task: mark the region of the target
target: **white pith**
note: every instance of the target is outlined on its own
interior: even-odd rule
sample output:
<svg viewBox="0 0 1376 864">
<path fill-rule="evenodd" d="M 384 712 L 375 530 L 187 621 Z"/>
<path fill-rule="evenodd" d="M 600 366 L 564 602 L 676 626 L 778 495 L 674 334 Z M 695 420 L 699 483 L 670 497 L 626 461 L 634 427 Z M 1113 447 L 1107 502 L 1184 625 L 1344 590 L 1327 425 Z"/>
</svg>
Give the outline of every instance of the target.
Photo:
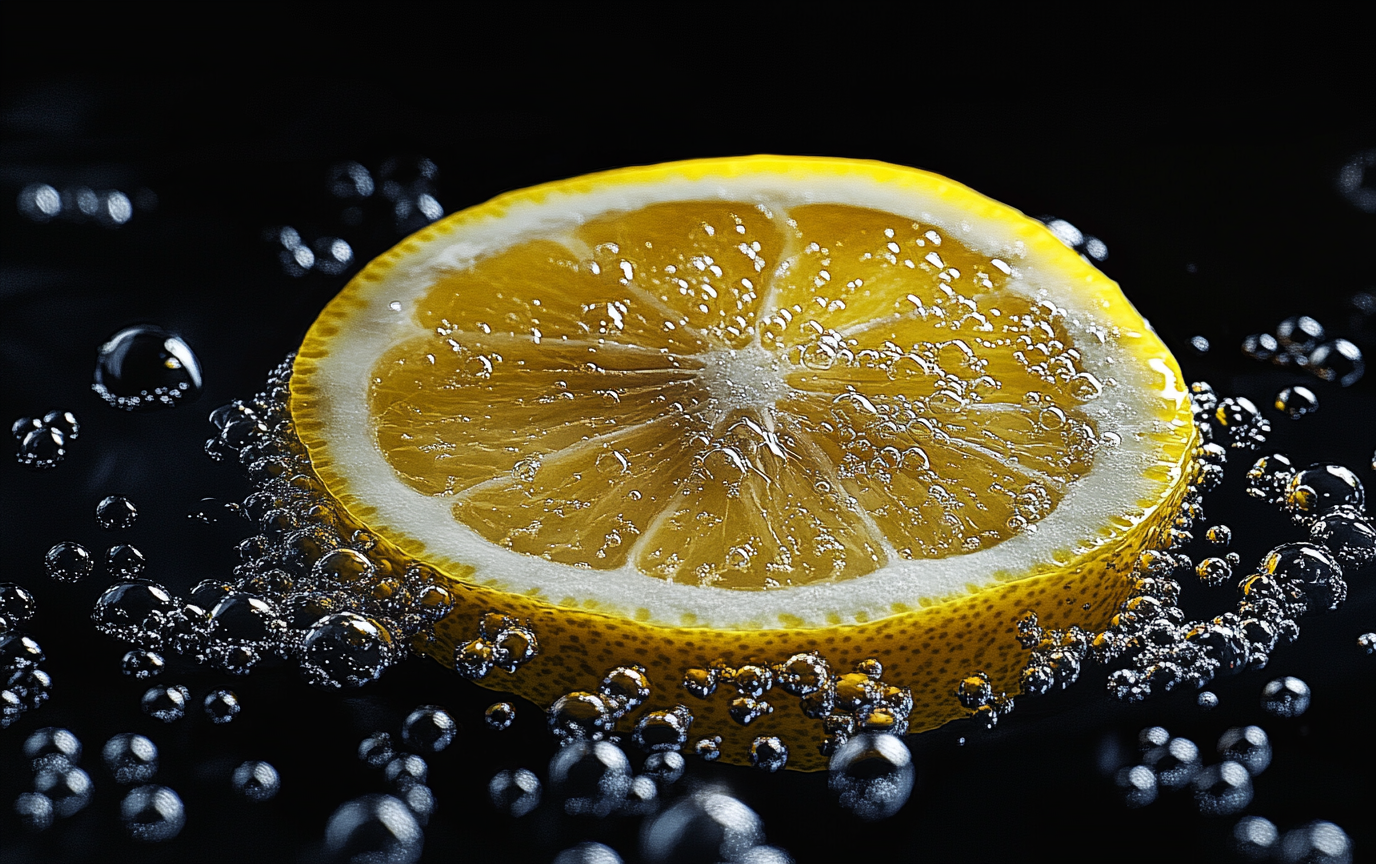
<svg viewBox="0 0 1376 864">
<path fill-rule="evenodd" d="M 1146 433 L 1156 431 L 1161 400 L 1178 403 L 1186 398 L 1183 386 L 1167 363 L 1129 363 L 1121 341 L 1142 337 L 1137 333 L 1108 333 L 1085 298 L 1028 259 L 1024 244 L 995 219 L 969 223 L 970 215 L 941 199 L 883 185 L 866 176 L 810 176 L 804 190 L 795 178 L 761 173 L 743 177 L 665 180 L 639 185 L 632 183 L 580 193 L 553 193 L 540 202 L 514 205 L 498 217 L 459 225 L 443 239 L 427 242 L 368 291 L 369 307 L 350 314 L 347 338 L 334 338 L 329 355 L 318 359 L 312 383 L 330 398 L 321 402 L 320 417 L 332 464 L 348 466 L 349 490 L 377 511 L 368 522 L 386 536 L 415 538 L 428 549 L 427 561 L 458 573 L 474 567 L 470 580 L 512 593 L 537 595 L 557 604 L 580 606 L 663 624 L 738 629 L 790 626 L 816 627 L 878 619 L 995 583 L 994 573 L 1029 574 L 1039 563 L 1059 566 L 1096 538 L 1112 518 L 1134 520 L 1142 515 L 1139 502 L 1156 500 L 1168 480 L 1146 477 L 1146 470 L 1157 463 L 1159 446 Z M 476 259 L 533 236 L 558 237 L 593 216 L 674 200 L 756 202 L 779 215 L 800 204 L 837 203 L 883 210 L 932 226 L 981 253 L 1011 262 L 1014 271 L 1004 288 L 1064 307 L 1086 370 L 1114 383 L 1082 408 L 1107 443 L 1098 451 L 1092 472 L 1076 482 L 1034 532 L 1017 535 L 987 549 L 947 558 L 905 561 L 891 555 L 888 565 L 870 574 L 841 582 L 752 591 L 675 584 L 644 575 L 631 565 L 612 571 L 577 568 L 502 549 L 453 519 L 452 498 L 427 496 L 401 481 L 374 442 L 368 400 L 369 379 L 375 362 L 391 345 L 425 332 L 413 317 L 413 305 L 441 271 L 467 267 Z M 759 347 L 697 355 L 713 415 L 748 402 L 769 403 L 787 390 L 772 354 Z"/>
</svg>

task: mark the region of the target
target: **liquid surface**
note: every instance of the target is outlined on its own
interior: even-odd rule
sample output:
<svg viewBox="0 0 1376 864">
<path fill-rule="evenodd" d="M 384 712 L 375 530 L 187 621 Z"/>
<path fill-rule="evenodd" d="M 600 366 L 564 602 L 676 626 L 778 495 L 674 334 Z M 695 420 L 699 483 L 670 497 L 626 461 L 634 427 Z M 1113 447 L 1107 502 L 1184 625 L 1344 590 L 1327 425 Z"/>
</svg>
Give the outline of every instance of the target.
<svg viewBox="0 0 1376 864">
<path fill-rule="evenodd" d="M 783 213 L 719 203 L 674 203 L 589 221 L 567 237 L 525 241 L 436 281 L 414 312 L 427 333 L 395 347 L 376 365 L 369 397 L 378 447 L 405 482 L 428 495 L 452 497 L 454 517 L 496 545 L 549 560 L 595 569 L 633 568 L 671 582 L 754 590 L 854 578 L 899 558 L 936 558 L 984 549 L 1036 526 L 1090 467 L 1098 445 L 1096 429 L 1077 405 L 1098 395 L 1103 384 L 1086 371 L 1060 310 L 1008 290 L 1009 265 L 980 255 L 933 229 L 886 213 L 839 205 L 808 205 Z"/>
</svg>

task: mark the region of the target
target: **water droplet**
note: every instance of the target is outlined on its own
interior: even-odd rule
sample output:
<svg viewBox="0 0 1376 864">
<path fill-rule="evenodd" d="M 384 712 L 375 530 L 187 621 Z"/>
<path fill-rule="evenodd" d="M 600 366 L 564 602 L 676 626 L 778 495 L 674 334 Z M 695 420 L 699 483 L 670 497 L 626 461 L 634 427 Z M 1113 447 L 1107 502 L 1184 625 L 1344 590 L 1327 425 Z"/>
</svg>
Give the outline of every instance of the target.
<svg viewBox="0 0 1376 864">
<path fill-rule="evenodd" d="M 108 530 L 123 530 L 131 527 L 137 519 L 137 510 L 133 502 L 122 496 L 107 496 L 99 502 L 95 510 L 97 522 L 101 528 Z"/>
<path fill-rule="evenodd" d="M 1274 407 L 1285 414 L 1294 421 L 1317 411 L 1319 406 L 1317 396 L 1308 388 L 1301 386 L 1283 388 L 1276 396 L 1274 402 Z"/>
<path fill-rule="evenodd" d="M 180 338 L 158 327 L 143 325 L 121 330 L 104 343 L 99 350 L 93 390 L 110 405 L 126 410 L 142 410 L 177 406 L 180 402 L 194 400 L 202 390 L 202 374 L 199 361 L 187 343 Z"/>
<path fill-rule="evenodd" d="M 393 796 L 372 794 L 359 797 L 342 805 L 332 814 L 326 827 L 325 844 L 330 855 L 339 860 L 354 862 L 386 862 L 390 864 L 413 864 L 420 856 L 424 839 L 421 827 L 412 811 L 400 800 Z"/>
<path fill-rule="evenodd" d="M 1245 767 L 1234 761 L 1226 761 L 1218 765 L 1211 765 L 1201 770 L 1192 780 L 1193 792 L 1197 808 L 1202 815 L 1209 816 L 1230 815 L 1239 812 L 1251 802 L 1253 795 L 1251 776 Z"/>
<path fill-rule="evenodd" d="M 183 719 L 190 696 L 189 690 L 183 685 L 157 685 L 148 689 L 141 698 L 141 705 L 144 713 L 164 723 L 170 723 Z"/>
<path fill-rule="evenodd" d="M 157 785 L 146 785 L 132 789 L 121 802 L 120 811 L 122 824 L 131 838 L 141 842 L 164 842 L 177 836 L 185 825 L 185 810 L 181 799 L 172 789 Z"/>
<path fill-rule="evenodd" d="M 763 824 L 757 814 L 739 800 L 721 791 L 709 788 L 683 798 L 646 823 L 641 833 L 640 856 L 649 864 L 667 864 L 684 861 L 736 861 L 747 851 L 764 841 Z"/>
<path fill-rule="evenodd" d="M 557 738 L 574 740 L 587 739 L 597 740 L 601 738 L 614 722 L 606 699 L 600 695 L 583 691 L 574 691 L 558 698 L 550 708 L 548 721 L 550 730 Z"/>
<path fill-rule="evenodd" d="M 1310 687 L 1301 679 L 1291 676 L 1273 679 L 1266 684 L 1262 691 L 1261 706 L 1266 712 L 1276 717 L 1291 718 L 1300 716 L 1308 709 L 1311 699 Z"/>
<path fill-rule="evenodd" d="M 440 706 L 426 705 L 415 709 L 405 718 L 402 728 L 403 741 L 412 748 L 422 753 L 438 753 L 447 748 L 453 740 L 458 727 L 452 716 Z"/>
<path fill-rule="evenodd" d="M 231 778 L 232 786 L 236 793 L 253 802 L 261 802 L 273 798 L 280 789 L 280 776 L 274 766 L 264 761 L 251 760 L 241 763 L 234 771 Z"/>
<path fill-rule="evenodd" d="M 234 720 L 242 710 L 242 706 L 237 696 L 233 691 L 226 689 L 217 689 L 207 694 L 203 702 L 203 708 L 206 714 L 214 724 L 219 725 L 228 723 Z"/>
<path fill-rule="evenodd" d="M 551 792 L 563 801 L 564 812 L 574 815 L 606 816 L 620 807 L 631 787 L 631 773 L 629 761 L 621 749 L 606 741 L 573 740 L 561 747 L 551 760 L 548 771 Z"/>
<path fill-rule="evenodd" d="M 148 782 L 156 775 L 159 765 L 158 750 L 152 741 L 144 736 L 132 733 L 121 733 L 113 736 L 105 743 L 102 752 L 103 762 L 119 784 L 124 785 Z"/>
<path fill-rule="evenodd" d="M 515 718 L 515 707 L 509 702 L 499 702 L 491 705 L 485 711 L 484 718 L 488 727 L 497 731 L 503 731 L 511 726 Z"/>
<path fill-rule="evenodd" d="M 500 772 L 493 777 L 488 786 L 489 796 L 495 808 L 516 818 L 526 815 L 538 806 L 541 798 L 541 785 L 537 775 L 526 769 L 518 769 L 514 771 L 506 770 Z"/>
<path fill-rule="evenodd" d="M 680 704 L 669 710 L 659 710 L 648 712 L 639 719 L 632 734 L 632 739 L 637 746 L 648 752 L 675 752 L 682 749 L 687 743 L 689 728 L 693 720 L 692 714 L 686 706 Z"/>
<path fill-rule="evenodd" d="M 753 739 L 750 750 L 750 756 L 751 764 L 758 769 L 772 773 L 776 772 L 784 768 L 788 759 L 788 749 L 781 739 L 775 736 L 761 736 Z"/>
</svg>

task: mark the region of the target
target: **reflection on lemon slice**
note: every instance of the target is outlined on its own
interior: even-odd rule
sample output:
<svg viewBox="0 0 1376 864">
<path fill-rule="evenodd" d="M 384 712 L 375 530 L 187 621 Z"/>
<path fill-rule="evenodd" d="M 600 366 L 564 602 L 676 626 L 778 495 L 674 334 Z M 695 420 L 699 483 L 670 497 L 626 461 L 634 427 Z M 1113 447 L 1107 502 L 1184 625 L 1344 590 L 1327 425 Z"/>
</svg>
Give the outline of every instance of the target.
<svg viewBox="0 0 1376 864">
<path fill-rule="evenodd" d="M 393 552 L 440 570 L 460 599 L 426 650 L 448 665 L 488 610 L 530 620 L 543 651 L 516 675 L 495 674 L 482 682 L 548 704 L 568 690 L 592 689 L 615 664 L 641 663 L 656 690 L 642 710 L 688 704 L 695 735 L 723 735 L 723 758 L 742 762 L 754 736 L 777 734 L 792 744 L 791 768 L 821 768 L 818 725 L 783 695 L 748 729 L 727 718 L 728 693 L 697 701 L 680 687 L 686 670 L 711 664 L 778 663 L 797 651 L 819 652 L 840 673 L 865 657 L 882 661 L 884 682 L 913 690 L 912 730 L 931 728 L 964 713 L 953 693 L 962 676 L 983 669 L 997 690 L 1015 691 L 1024 656 L 1014 624 L 1029 609 L 1048 627 L 1103 627 L 1124 595 L 1133 562 L 1169 521 L 1184 494 L 1195 433 L 1177 363 L 1115 285 L 1036 222 L 947 179 L 910 168 L 840 159 L 756 157 L 678 163 L 592 175 L 511 193 L 433 224 L 367 266 L 320 315 L 295 360 L 290 411 L 326 489 Z"/>
</svg>

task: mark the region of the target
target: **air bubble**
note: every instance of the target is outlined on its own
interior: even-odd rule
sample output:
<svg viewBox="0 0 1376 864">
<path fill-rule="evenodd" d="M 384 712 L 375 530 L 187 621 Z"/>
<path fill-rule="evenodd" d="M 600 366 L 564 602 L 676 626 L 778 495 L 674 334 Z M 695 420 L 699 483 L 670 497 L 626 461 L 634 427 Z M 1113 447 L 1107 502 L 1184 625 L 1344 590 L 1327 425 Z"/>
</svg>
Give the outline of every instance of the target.
<svg viewBox="0 0 1376 864">
<path fill-rule="evenodd" d="M 537 807 L 541 798 L 542 789 L 538 777 L 532 772 L 526 769 L 518 769 L 514 771 L 502 771 L 495 775 L 488 785 L 489 796 L 495 808 L 516 818 L 526 815 Z"/>
<path fill-rule="evenodd" d="M 1261 706 L 1266 712 L 1274 716 L 1284 718 L 1292 718 L 1300 716 L 1308 709 L 1311 699 L 1311 691 L 1308 685 L 1300 679 L 1292 676 L 1287 676 L 1272 680 L 1266 684 L 1262 691 Z"/>
<path fill-rule="evenodd" d="M 132 733 L 121 733 L 111 737 L 105 744 L 102 750 L 102 757 L 105 765 L 119 784 L 124 785 L 149 782 L 156 774 L 159 766 L 158 749 L 151 740 L 144 736 Z"/>
<path fill-rule="evenodd" d="M 1353 853 L 1353 844 L 1348 835 L 1335 823 L 1324 821 L 1316 821 L 1286 832 L 1281 839 L 1279 860 L 1287 864 L 1351 864 Z"/>
<path fill-rule="evenodd" d="M 1354 473 L 1344 466 L 1330 463 L 1320 463 L 1309 467 L 1296 473 L 1289 481 L 1286 487 L 1284 502 L 1285 509 L 1298 522 L 1305 522 L 1334 507 L 1348 506 L 1360 509 L 1364 507 L 1364 489 L 1361 482 Z"/>
<path fill-rule="evenodd" d="M 300 653 L 302 673 L 313 685 L 327 689 L 359 687 L 377 680 L 396 659 L 396 650 L 391 633 L 377 621 L 352 612 L 340 612 L 322 618 L 311 626 L 301 644 Z"/>
<path fill-rule="evenodd" d="M 1275 825 L 1265 818 L 1256 816 L 1246 816 L 1237 822 L 1233 828 L 1231 846 L 1238 855 L 1247 860 L 1258 861 L 1271 858 L 1275 850 L 1279 835 Z"/>
<path fill-rule="evenodd" d="M 632 735 L 632 739 L 636 745 L 646 752 L 674 752 L 682 749 L 687 743 L 689 731 L 693 718 L 688 708 L 680 704 L 671 709 L 648 712 L 638 720 Z"/>
<path fill-rule="evenodd" d="M 1349 505 L 1341 505 L 1323 512 L 1310 524 L 1310 537 L 1314 541 L 1321 544 L 1331 552 L 1345 568 L 1358 569 L 1376 560 L 1376 528 L 1360 509 Z"/>
<path fill-rule="evenodd" d="M 831 758 L 829 764 L 829 787 L 838 798 L 841 806 L 865 821 L 874 821 L 891 817 L 906 803 L 913 787 L 915 772 L 910 751 L 898 737 L 886 733 L 860 732 L 846 741 Z"/>
<path fill-rule="evenodd" d="M 503 731 L 511 726 L 515 719 L 515 708 L 510 702 L 499 702 L 491 705 L 486 709 L 484 716 L 485 721 L 489 728 L 499 731 Z"/>
<path fill-rule="evenodd" d="M 92 792 L 92 783 L 86 772 L 77 767 L 66 764 L 60 764 L 37 772 L 34 781 L 34 791 L 45 796 L 51 801 L 54 813 L 60 818 L 69 818 L 86 807 L 90 800 Z"/>
<path fill-rule="evenodd" d="M 135 505 L 127 498 L 118 495 L 105 497 L 97 505 L 95 512 L 97 522 L 101 528 L 108 530 L 121 530 L 130 528 L 136 520 L 138 514 Z"/>
<path fill-rule="evenodd" d="M 1241 811 L 1251 802 L 1253 794 L 1251 776 L 1247 770 L 1237 762 L 1229 760 L 1217 765 L 1208 766 L 1199 772 L 1192 781 L 1193 791 L 1196 805 L 1202 815 L 1209 816 L 1231 815 Z"/>
<path fill-rule="evenodd" d="M 426 705 L 417 708 L 410 713 L 403 722 L 402 733 L 403 741 L 418 752 L 432 754 L 441 752 L 448 747 L 454 738 L 458 727 L 452 716 L 440 706 Z"/>
<path fill-rule="evenodd" d="M 1272 748 L 1267 735 L 1260 727 L 1259 726 L 1233 727 L 1224 732 L 1217 744 L 1217 752 L 1224 759 L 1239 763 L 1254 776 L 1263 772 L 1270 764 L 1272 757 Z"/>
<path fill-rule="evenodd" d="M 1143 756 L 1143 765 L 1151 769 L 1156 773 L 1159 785 L 1170 790 L 1180 789 L 1190 782 L 1202 767 L 1197 746 L 1188 739 L 1176 737 L 1163 746 L 1155 747 Z"/>
<path fill-rule="evenodd" d="M 667 864 L 684 861 L 737 861 L 750 849 L 764 841 L 763 825 L 758 815 L 739 800 L 721 791 L 709 788 L 683 798 L 643 825 L 640 840 L 640 856 L 649 864 Z"/>
<path fill-rule="evenodd" d="M 1345 339 L 1337 339 L 1320 345 L 1309 355 L 1307 362 L 1309 370 L 1318 377 L 1326 381 L 1335 382 L 1344 388 L 1353 385 L 1363 377 L 1365 369 L 1363 354 L 1358 346 Z"/>
<path fill-rule="evenodd" d="M 1196 698 L 1196 704 L 1202 710 L 1207 711 L 1211 711 L 1218 707 L 1220 699 L 1217 695 L 1211 691 L 1205 690 L 1200 692 Z"/>
<path fill-rule="evenodd" d="M 1226 584 L 1232 578 L 1232 567 L 1225 559 L 1217 557 L 1210 557 L 1202 560 L 1196 567 L 1196 574 L 1202 583 L 1209 587 L 1220 587 Z"/>
<path fill-rule="evenodd" d="M 557 738 L 575 740 L 587 739 L 598 740 L 610 729 L 614 721 L 606 699 L 600 695 L 583 691 L 574 691 L 558 698 L 550 708 L 548 722 L 550 730 Z"/>
<path fill-rule="evenodd" d="M 1292 386 L 1283 389 L 1276 395 L 1273 406 L 1293 420 L 1297 420 L 1318 410 L 1319 404 L 1317 397 L 1310 389 L 1302 386 Z"/>
<path fill-rule="evenodd" d="M 391 759 L 384 768 L 384 776 L 389 785 L 395 790 L 403 793 L 413 787 L 426 784 L 428 776 L 428 766 L 424 759 L 414 754 L 406 754 Z"/>
<path fill-rule="evenodd" d="M 783 769 L 787 763 L 789 754 L 787 746 L 777 736 L 759 736 L 752 741 L 750 749 L 750 762 L 756 768 L 766 772 L 773 773 Z"/>
<path fill-rule="evenodd" d="M 237 717 L 242 710 L 242 706 L 237 696 L 233 691 L 224 688 L 214 690 L 207 694 L 203 702 L 203 709 L 213 724 L 220 725 L 230 723 Z"/>
<path fill-rule="evenodd" d="M 563 803 L 564 811 L 572 815 L 606 816 L 618 808 L 630 790 L 631 782 L 630 763 L 622 750 L 607 741 L 574 740 L 560 748 L 551 760 L 548 773 L 551 790 Z"/>
<path fill-rule="evenodd" d="M 580 843 L 562 851 L 554 858 L 553 864 L 623 864 L 622 858 L 611 848 L 601 843 L 588 841 Z"/>
<path fill-rule="evenodd" d="M 32 594 L 21 585 L 11 582 L 0 582 L 0 636 L 31 620 L 36 610 L 36 601 Z"/>
<path fill-rule="evenodd" d="M 82 745 L 78 738 L 67 729 L 58 727 L 47 727 L 36 730 L 25 739 L 22 748 L 24 756 L 34 771 L 49 769 L 57 769 L 78 764 L 82 753 Z"/>
<path fill-rule="evenodd" d="M 411 810 L 400 800 L 393 796 L 372 794 L 361 796 L 342 805 L 331 815 L 326 828 L 325 845 L 330 855 L 338 859 L 353 862 L 386 862 L 390 864 L 413 864 L 420 856 L 424 839 L 421 827 Z"/>
<path fill-rule="evenodd" d="M 92 389 L 111 406 L 130 411 L 176 407 L 180 402 L 194 400 L 203 388 L 200 362 L 184 340 L 160 328 L 146 325 L 126 328 L 115 334 L 100 347 Z"/>
<path fill-rule="evenodd" d="M 174 791 L 164 786 L 146 785 L 131 790 L 122 801 L 120 806 L 121 820 L 126 831 L 132 839 L 142 842 L 162 842 L 176 837 L 185 825 L 185 810 L 182 800 Z"/>
<path fill-rule="evenodd" d="M 1125 804 L 1131 808 L 1143 807 L 1155 801 L 1158 794 L 1157 775 L 1149 768 L 1142 765 L 1121 768 L 1115 776 L 1115 783 L 1123 795 Z"/>
<path fill-rule="evenodd" d="M 185 716 L 186 706 L 190 699 L 189 690 L 183 685 L 157 685 L 146 690 L 141 699 L 141 706 L 144 713 L 164 723 L 170 723 L 180 720 Z"/>
<path fill-rule="evenodd" d="M 45 794 L 33 792 L 22 793 L 16 798 L 13 809 L 25 829 L 32 832 L 41 832 L 50 827 L 54 819 L 54 811 L 52 801 Z"/>
<path fill-rule="evenodd" d="M 241 763 L 234 771 L 231 778 L 232 786 L 236 793 L 252 802 L 260 802 L 272 799 L 280 790 L 280 774 L 273 765 L 264 761 L 251 760 Z"/>
</svg>

